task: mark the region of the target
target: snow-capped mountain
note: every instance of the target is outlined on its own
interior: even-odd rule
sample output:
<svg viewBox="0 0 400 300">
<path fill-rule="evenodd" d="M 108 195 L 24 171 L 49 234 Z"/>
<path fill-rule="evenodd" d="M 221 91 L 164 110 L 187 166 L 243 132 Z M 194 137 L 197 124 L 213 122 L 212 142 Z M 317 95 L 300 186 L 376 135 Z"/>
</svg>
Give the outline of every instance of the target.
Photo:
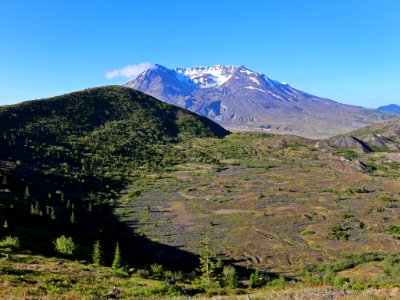
<svg viewBox="0 0 400 300">
<path fill-rule="evenodd" d="M 123 85 L 146 93 L 168 103 L 180 106 L 210 118 L 232 130 L 263 130 L 281 133 L 288 133 L 317 138 L 330 136 L 349 131 L 390 118 L 392 114 L 350 105 L 341 104 L 325 98 L 321 98 L 301 91 L 288 84 L 271 79 L 263 74 L 252 71 L 243 66 L 227 66 L 217 65 L 209 67 L 200 67 L 169 69 L 158 64 Z"/>
<path fill-rule="evenodd" d="M 184 76 L 184 78 L 189 78 L 195 83 L 196 83 L 199 88 L 209 88 L 213 87 L 220 86 L 230 79 L 238 67 L 236 66 L 223 66 L 217 65 L 210 67 L 197 67 L 185 69 L 181 68 L 177 68 L 176 71 Z"/>
</svg>

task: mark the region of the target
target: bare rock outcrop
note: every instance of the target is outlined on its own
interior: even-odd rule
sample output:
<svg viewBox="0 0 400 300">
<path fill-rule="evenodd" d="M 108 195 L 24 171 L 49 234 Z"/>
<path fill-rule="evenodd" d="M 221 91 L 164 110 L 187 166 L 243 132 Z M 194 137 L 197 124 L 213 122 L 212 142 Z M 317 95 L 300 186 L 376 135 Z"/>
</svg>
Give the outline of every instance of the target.
<svg viewBox="0 0 400 300">
<path fill-rule="evenodd" d="M 342 135 L 343 136 L 338 136 L 331 139 L 330 144 L 331 145 L 335 147 L 343 148 L 347 148 L 357 150 L 366 153 L 372 152 L 372 149 L 364 142 L 352 136 L 348 136 Z"/>
<path fill-rule="evenodd" d="M 320 140 L 316 142 L 314 146 L 316 148 L 329 149 L 333 149 L 333 147 L 327 142 L 329 141 L 324 140 Z"/>
<path fill-rule="evenodd" d="M 373 134 L 370 134 L 366 136 L 361 140 L 369 145 L 380 148 L 385 148 L 389 149 L 393 151 L 399 151 L 400 149 L 398 145 L 397 145 L 392 141 L 386 137 L 382 135 L 378 134 L 377 135 Z"/>
<path fill-rule="evenodd" d="M 274 146 L 274 148 L 279 149 L 283 149 L 287 147 L 287 142 L 284 140 L 279 140 Z"/>
</svg>

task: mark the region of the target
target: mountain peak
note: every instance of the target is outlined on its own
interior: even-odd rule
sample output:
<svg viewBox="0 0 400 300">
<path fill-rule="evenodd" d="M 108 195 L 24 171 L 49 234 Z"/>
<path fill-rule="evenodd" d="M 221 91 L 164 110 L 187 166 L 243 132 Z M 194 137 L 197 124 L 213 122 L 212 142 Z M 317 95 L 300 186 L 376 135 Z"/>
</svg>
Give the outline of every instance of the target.
<svg viewBox="0 0 400 300">
<path fill-rule="evenodd" d="M 189 68 L 176 68 L 175 71 L 183 75 L 191 80 L 197 84 L 199 88 L 210 88 L 223 85 L 226 81 L 227 82 L 239 67 L 231 65 L 227 66 L 221 65 L 215 65 L 210 67 L 200 66 Z"/>
<path fill-rule="evenodd" d="M 124 85 L 146 93 L 164 101 L 187 109 L 212 119 L 229 128 L 238 128 L 238 130 L 265 130 L 281 133 L 298 134 L 307 137 L 320 138 L 350 131 L 366 124 L 380 121 L 392 116 L 386 113 L 338 103 L 328 99 L 315 96 L 292 87 L 287 83 L 276 81 L 261 73 L 251 70 L 245 66 L 227 65 L 199 66 L 188 68 L 169 69 L 157 64 L 154 69 L 148 70 Z"/>
<path fill-rule="evenodd" d="M 242 78 L 249 77 L 254 77 L 253 82 L 255 77 L 263 78 L 270 85 L 276 84 L 279 85 L 286 85 L 287 84 L 269 79 L 266 75 L 251 70 L 243 65 L 239 66 L 235 65 L 219 65 L 219 64 L 211 66 L 198 66 L 187 68 L 179 68 L 171 69 L 156 63 L 153 67 L 144 71 L 135 78 L 131 79 L 124 85 L 130 87 L 135 87 L 135 82 L 139 82 L 143 80 L 149 80 L 149 78 L 162 77 L 169 77 L 169 81 L 175 81 L 177 80 L 188 87 L 193 88 L 203 89 L 216 88 L 222 86 L 232 78 L 234 74 Z"/>
<path fill-rule="evenodd" d="M 389 112 L 394 113 L 400 113 L 400 106 L 396 104 L 388 104 L 390 105 L 382 106 L 378 107 L 377 109 L 381 111 Z"/>
</svg>

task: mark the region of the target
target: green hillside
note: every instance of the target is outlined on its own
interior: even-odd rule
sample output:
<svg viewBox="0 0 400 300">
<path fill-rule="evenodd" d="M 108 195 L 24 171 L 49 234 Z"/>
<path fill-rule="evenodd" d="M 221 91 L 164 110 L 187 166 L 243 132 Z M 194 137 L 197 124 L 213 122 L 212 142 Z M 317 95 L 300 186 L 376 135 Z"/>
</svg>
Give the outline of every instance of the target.
<svg viewBox="0 0 400 300">
<path fill-rule="evenodd" d="M 326 287 L 334 298 L 343 288 L 353 296 L 367 288 L 391 288 L 400 286 L 399 238 L 400 234 L 400 161 L 395 120 L 324 141 L 316 141 L 294 136 L 283 136 L 264 133 L 230 133 L 211 121 L 128 88 L 112 86 L 87 90 L 53 98 L 28 102 L 0 108 L 0 297 L 21 297 L 113 298 L 177 296 L 250 293 L 256 298 L 284 296 L 287 287 L 298 297 L 313 299 L 320 294 L 312 289 Z M 55 247 L 55 240 L 63 236 L 72 238 L 75 247 Z M 385 135 L 381 128 L 392 128 L 393 135 Z M 102 249 L 93 254 L 97 240 Z M 384 298 L 388 295 L 383 290 L 375 295 Z M 117 242 L 121 260 L 115 253 Z M 119 293 L 111 289 L 117 285 Z"/>
<path fill-rule="evenodd" d="M 140 92 L 117 86 L 91 89 L 48 99 L 25 102 L 19 105 L 0 107 L 0 133 L 1 223 L 7 222 L 9 227 L 2 235 L 19 235 L 23 247 L 39 253 L 54 254 L 52 240 L 63 234 L 74 237 L 80 246 L 76 257 L 87 258 L 91 245 L 97 239 L 105 239 L 105 250 L 113 250 L 116 240 L 128 244 L 135 233 L 126 233 L 112 214 L 112 208 L 120 191 L 144 170 L 156 170 L 167 164 L 174 151 L 172 144 L 196 137 L 220 137 L 229 133 L 221 127 L 207 119 L 171 105 L 165 104 Z M 135 243 L 146 243 L 146 239 L 135 236 Z"/>
</svg>

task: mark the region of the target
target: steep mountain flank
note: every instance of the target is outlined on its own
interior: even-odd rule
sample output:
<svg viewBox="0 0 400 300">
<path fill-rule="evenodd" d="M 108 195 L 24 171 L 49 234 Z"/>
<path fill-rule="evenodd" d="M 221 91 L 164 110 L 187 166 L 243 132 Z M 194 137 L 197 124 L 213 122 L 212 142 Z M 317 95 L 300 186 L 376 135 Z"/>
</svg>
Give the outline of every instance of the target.
<svg viewBox="0 0 400 300">
<path fill-rule="evenodd" d="M 180 106 L 207 117 L 230 129 L 237 131 L 250 130 L 257 130 L 284 134 L 288 133 L 313 138 L 324 138 L 351 131 L 358 128 L 390 118 L 394 114 L 360 107 L 342 104 L 328 99 L 315 96 L 297 89 L 288 84 L 272 80 L 265 75 L 250 70 L 243 66 L 221 66 L 168 69 L 160 65 L 156 65 L 123 85 L 142 91 L 168 103 Z"/>
</svg>

